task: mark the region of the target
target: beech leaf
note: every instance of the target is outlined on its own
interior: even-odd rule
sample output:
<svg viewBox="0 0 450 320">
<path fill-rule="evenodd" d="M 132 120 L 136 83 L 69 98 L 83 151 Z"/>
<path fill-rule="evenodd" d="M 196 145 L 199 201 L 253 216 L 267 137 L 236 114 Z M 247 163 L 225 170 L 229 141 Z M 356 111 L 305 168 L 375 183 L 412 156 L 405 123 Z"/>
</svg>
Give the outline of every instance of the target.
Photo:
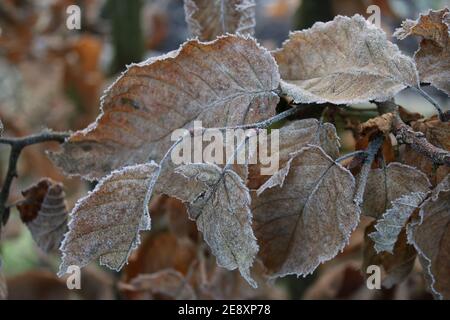
<svg viewBox="0 0 450 320">
<path fill-rule="evenodd" d="M 275 58 L 278 63 L 282 79 L 281 88 L 283 92 L 294 99 L 298 103 L 323 103 L 344 104 L 366 102 L 371 100 L 382 101 L 388 100 L 397 93 L 407 87 L 412 86 L 417 87 L 419 82 L 416 68 L 412 59 L 402 54 L 396 45 L 388 41 L 383 31 L 367 21 L 360 14 L 350 17 L 337 16 L 333 21 L 325 23 L 319 22 L 309 29 L 291 33 L 289 39 L 284 43 L 282 48 L 274 53 Z"/>
<path fill-rule="evenodd" d="M 223 169 L 213 164 L 206 164 L 198 163 L 179 166 L 176 171 L 188 179 L 185 188 L 197 188 L 197 181 L 202 183 L 203 189 L 196 192 L 188 205 L 189 217 L 196 222 L 198 228 L 203 234 L 205 240 L 211 249 L 217 260 L 218 265 L 231 270 L 238 268 L 241 274 L 252 287 L 257 287 L 256 282 L 251 278 L 250 270 L 258 250 L 257 242 L 252 229 L 252 215 L 250 209 L 251 197 L 248 189 L 242 179 L 235 172 L 228 169 Z"/>
<path fill-rule="evenodd" d="M 393 206 L 391 202 L 403 196 L 416 192 L 425 193 L 429 193 L 431 185 L 425 174 L 412 167 L 398 163 L 393 162 L 384 168 L 370 170 L 365 191 L 362 209 L 363 214 L 371 217 L 378 218 L 389 209 Z"/>
<path fill-rule="evenodd" d="M 184 0 L 184 4 L 187 22 L 192 34 L 203 41 L 213 40 L 218 36 L 228 33 L 238 33 L 244 35 L 253 35 L 255 26 L 255 0 Z"/>
<path fill-rule="evenodd" d="M 427 14 L 421 14 L 417 20 L 407 20 L 402 23 L 402 27 L 396 30 L 394 34 L 398 39 L 404 39 L 410 36 L 418 36 L 422 38 L 419 49 L 414 56 L 419 73 L 421 82 L 429 83 L 441 90 L 450 96 L 450 43 L 449 28 L 450 10 L 446 8 L 438 11 L 429 10 Z"/>
<path fill-rule="evenodd" d="M 425 199 L 427 195 L 426 193 L 414 192 L 413 193 L 404 195 L 392 202 L 392 207 L 384 213 L 381 219 L 377 220 L 375 227 L 376 231 L 368 235 L 374 242 L 374 247 L 377 253 L 385 251 L 393 254 L 394 247 L 400 233 L 413 213 L 421 204 Z"/>
<path fill-rule="evenodd" d="M 419 214 L 419 217 L 408 226 L 408 242 L 414 245 L 417 251 L 432 292 L 438 299 L 450 299 L 450 192 L 449 175 L 446 180 L 436 187 L 431 197 L 422 204 Z"/>
<path fill-rule="evenodd" d="M 49 154 L 52 160 L 68 175 L 80 175 L 88 179 L 99 179 L 113 170 L 128 165 L 143 163 L 151 159 L 158 162 L 172 143 L 170 137 L 174 130 L 180 128 L 191 128 L 195 119 L 202 122 L 203 128 L 232 126 L 257 122 L 273 116 L 279 99 L 275 92 L 279 85 L 279 76 L 277 66 L 271 54 L 265 49 L 259 46 L 254 39 L 233 35 L 227 35 L 212 42 L 202 43 L 197 40 L 188 41 L 178 50 L 157 58 L 153 58 L 139 64 L 133 65 L 107 90 L 102 100 L 101 113 L 97 120 L 85 129 L 74 133 L 63 146 L 61 152 Z"/>
<path fill-rule="evenodd" d="M 102 179 L 97 185 L 94 190 L 85 197 L 79 200 L 71 213 L 71 220 L 69 224 L 69 230 L 61 246 L 62 256 L 62 261 L 58 275 L 63 276 L 70 265 L 76 265 L 82 268 L 95 259 L 99 258 L 101 264 L 115 270 L 120 270 L 127 261 L 130 254 L 140 243 L 139 231 L 150 229 L 150 218 L 148 210 L 148 203 L 147 194 L 151 194 L 152 180 L 159 172 L 159 166 L 153 163 L 130 166 L 114 172 Z"/>
<path fill-rule="evenodd" d="M 359 223 L 359 210 L 352 200 L 355 187 L 355 181 L 351 173 L 324 153 L 322 149 L 314 146 L 304 148 L 294 155 L 287 165 L 287 169 L 282 169 L 284 177 L 283 184 L 276 175 L 271 178 L 258 191 L 259 197 L 255 197 L 252 207 L 255 224 L 255 231 L 260 247 L 260 255 L 272 278 L 293 274 L 304 276 L 314 271 L 320 263 L 330 260 L 347 244 L 351 233 Z"/>
</svg>

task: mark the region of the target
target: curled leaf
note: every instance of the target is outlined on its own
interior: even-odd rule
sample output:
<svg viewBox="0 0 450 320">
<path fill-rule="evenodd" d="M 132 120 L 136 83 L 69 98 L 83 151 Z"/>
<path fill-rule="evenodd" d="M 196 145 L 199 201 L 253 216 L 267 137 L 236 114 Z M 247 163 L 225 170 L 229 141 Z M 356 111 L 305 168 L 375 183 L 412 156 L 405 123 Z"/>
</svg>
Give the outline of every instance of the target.
<svg viewBox="0 0 450 320">
<path fill-rule="evenodd" d="M 406 87 L 417 86 L 419 82 L 416 68 L 413 60 L 402 54 L 396 45 L 387 40 L 386 35 L 383 31 L 367 21 L 360 15 L 350 17 L 338 16 L 332 21 L 326 23 L 318 22 L 311 29 L 293 32 L 280 50 L 274 53 L 275 58 L 278 63 L 282 79 L 281 86 L 283 92 L 299 103 L 325 103 L 344 104 L 366 102 L 371 100 L 382 101 L 387 100 Z"/>
<path fill-rule="evenodd" d="M 205 240 L 211 249 L 217 260 L 218 265 L 231 270 L 238 268 L 241 274 L 255 289 L 258 284 L 251 278 L 250 270 L 258 250 L 258 246 L 252 228 L 252 215 L 250 209 L 251 198 L 248 189 L 242 180 L 235 172 L 228 169 L 223 170 L 214 164 L 189 164 L 178 167 L 176 171 L 187 178 L 186 188 L 197 187 L 197 181 L 202 184 L 202 189 L 195 192 L 192 199 L 188 205 L 188 210 L 190 218 L 196 221 L 198 229 L 202 232 Z"/>
<path fill-rule="evenodd" d="M 404 39 L 409 36 L 420 36 L 423 40 L 421 41 L 419 50 L 415 54 L 415 59 L 419 73 L 421 82 L 429 83 L 446 93 L 450 96 L 450 43 L 449 28 L 450 10 L 446 8 L 438 11 L 429 10 L 427 14 L 421 14 L 417 20 L 407 20 L 402 23 L 402 27 L 396 30 L 394 36 L 400 39 Z"/>
<path fill-rule="evenodd" d="M 423 267 L 427 277 L 426 277 L 432 292 L 438 299 L 450 299 L 450 187 L 446 178 L 436 189 L 430 198 L 424 202 L 420 209 L 419 217 L 408 226 L 408 242 L 413 244 L 419 255 L 420 261 Z"/>
<path fill-rule="evenodd" d="M 218 36 L 228 33 L 238 33 L 244 35 L 253 35 L 255 26 L 255 0 L 184 0 L 184 4 L 187 22 L 192 34 L 203 41 L 213 40 Z"/>
<path fill-rule="evenodd" d="M 279 85 L 279 76 L 277 66 L 271 54 L 265 49 L 258 45 L 254 39 L 233 35 L 228 35 L 204 44 L 195 39 L 184 43 L 178 51 L 131 66 L 107 91 L 102 99 L 101 113 L 97 120 L 85 129 L 74 133 L 62 147 L 62 152 L 50 154 L 51 159 L 69 175 L 80 175 L 88 179 L 99 179 L 115 169 L 128 165 L 143 163 L 151 159 L 159 161 L 164 153 L 172 145 L 171 136 L 174 130 L 180 128 L 191 128 L 195 120 L 202 121 L 203 128 L 231 126 L 258 122 L 275 114 L 275 108 L 279 100 L 275 92 Z"/>
<path fill-rule="evenodd" d="M 325 154 L 321 148 L 312 146 L 304 148 L 294 155 L 281 174 L 284 176 L 282 182 L 277 175 L 270 178 L 258 191 L 259 197 L 255 197 L 252 206 L 255 224 L 255 231 L 260 247 L 260 256 L 264 264 L 268 269 L 271 277 L 278 277 L 290 274 L 305 275 L 313 272 L 320 263 L 330 260 L 347 244 L 351 233 L 359 223 L 359 210 L 353 201 L 355 181 L 350 172 Z"/>
<path fill-rule="evenodd" d="M 61 246 L 62 256 L 62 261 L 58 275 L 61 276 L 65 274 L 69 266 L 74 265 L 81 267 L 98 258 L 100 259 L 100 264 L 105 265 L 114 270 L 120 270 L 127 261 L 131 251 L 135 249 L 140 242 L 139 231 L 150 229 L 150 218 L 148 210 L 148 204 L 147 193 L 151 193 L 152 180 L 159 172 L 159 166 L 155 162 L 127 167 L 113 172 L 101 180 L 92 192 L 78 201 L 71 213 L 71 220 L 69 224 L 69 230 Z"/>
<path fill-rule="evenodd" d="M 412 167 L 404 165 L 399 163 L 393 162 L 386 167 L 378 169 L 373 169 L 369 174 L 365 191 L 362 212 L 365 215 L 377 218 L 381 216 L 385 212 L 392 207 L 392 201 L 398 199 L 402 196 L 416 192 L 425 193 L 429 192 L 431 186 L 429 181 L 425 174 Z"/>
<path fill-rule="evenodd" d="M 20 213 L 21 220 L 25 223 L 27 223 L 35 219 L 38 215 L 39 210 L 40 210 L 45 197 L 51 185 L 55 184 L 52 180 L 48 179 L 42 179 L 37 183 L 22 191 L 22 195 L 24 196 L 25 200 L 18 204 L 17 207 Z"/>
<path fill-rule="evenodd" d="M 414 193 L 404 195 L 392 202 L 392 207 L 383 214 L 381 219 L 377 220 L 375 227 L 376 231 L 368 235 L 374 242 L 374 247 L 377 253 L 385 251 L 393 254 L 394 247 L 400 233 L 413 213 L 422 203 L 426 199 L 427 195 L 426 193 L 418 192 L 412 192 Z"/>
</svg>

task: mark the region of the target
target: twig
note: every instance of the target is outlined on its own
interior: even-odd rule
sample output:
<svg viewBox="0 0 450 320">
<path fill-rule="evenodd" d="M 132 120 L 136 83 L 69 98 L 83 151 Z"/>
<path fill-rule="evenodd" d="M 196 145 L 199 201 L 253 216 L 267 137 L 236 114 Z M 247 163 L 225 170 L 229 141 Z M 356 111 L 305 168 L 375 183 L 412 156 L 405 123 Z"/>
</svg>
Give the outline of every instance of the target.
<svg viewBox="0 0 450 320">
<path fill-rule="evenodd" d="M 0 193 L 0 221 L 4 221 L 4 215 L 7 209 L 6 203 L 8 200 L 12 183 L 15 177 L 17 177 L 17 163 L 23 149 L 28 146 L 44 142 L 56 141 L 60 143 L 64 142 L 66 138 L 68 138 L 70 134 L 65 132 L 60 132 L 44 131 L 44 132 L 20 138 L 0 138 L 0 144 L 10 145 L 11 149 L 6 177 Z"/>
<path fill-rule="evenodd" d="M 394 120 L 394 132 L 399 143 L 406 144 L 410 146 L 413 150 L 427 157 L 436 165 L 446 165 L 450 167 L 450 152 L 443 149 L 437 147 L 428 142 L 426 138 L 423 133 L 413 131 L 412 128 L 405 124 L 397 113 Z"/>
<path fill-rule="evenodd" d="M 412 89 L 418 93 L 429 102 L 432 104 L 437 111 L 439 116 L 439 119 L 443 122 L 445 122 L 449 120 L 446 116 L 442 110 L 442 109 L 436 101 L 422 89 L 419 87 L 420 88 L 415 87 L 411 87 Z"/>
<path fill-rule="evenodd" d="M 362 203 L 366 185 L 367 183 L 368 177 L 371 167 L 376 155 L 382 144 L 384 139 L 381 135 L 371 141 L 366 151 L 367 155 L 363 163 L 359 176 L 357 189 L 355 193 L 354 199 L 354 203 L 359 207 Z"/>
<path fill-rule="evenodd" d="M 359 150 L 357 151 L 351 152 L 342 156 L 335 160 L 336 162 L 340 162 L 348 159 L 352 157 L 358 156 L 365 157 L 367 156 L 367 152 L 364 150 Z"/>
</svg>

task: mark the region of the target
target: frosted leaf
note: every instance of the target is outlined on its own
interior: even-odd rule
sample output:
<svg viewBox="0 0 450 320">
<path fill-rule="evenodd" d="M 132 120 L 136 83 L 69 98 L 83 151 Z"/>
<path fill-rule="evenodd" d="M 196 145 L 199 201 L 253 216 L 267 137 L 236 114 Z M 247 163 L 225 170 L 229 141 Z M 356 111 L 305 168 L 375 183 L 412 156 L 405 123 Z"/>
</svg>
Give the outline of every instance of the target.
<svg viewBox="0 0 450 320">
<path fill-rule="evenodd" d="M 250 270 L 259 249 L 252 228 L 252 215 L 250 209 L 251 198 L 248 190 L 243 181 L 235 172 L 228 169 L 223 170 L 214 164 L 189 164 L 178 167 L 176 171 L 188 179 L 185 185 L 187 189 L 191 188 L 191 184 L 197 187 L 199 181 L 203 187 L 200 193 L 192 193 L 193 197 L 188 206 L 189 217 L 196 221 L 197 226 L 216 258 L 218 265 L 231 270 L 238 268 L 241 274 L 255 289 L 258 284 L 251 278 Z"/>
<path fill-rule="evenodd" d="M 439 299 L 450 299 L 450 190 L 447 177 L 434 191 L 431 197 L 423 203 L 420 209 L 419 217 L 408 225 L 407 233 L 409 243 L 413 244 L 419 255 L 420 261 L 426 274 L 426 278 L 433 294 Z"/>
<path fill-rule="evenodd" d="M 427 196 L 427 193 L 415 192 L 413 193 L 404 195 L 397 199 L 392 201 L 391 208 L 384 213 L 381 219 L 377 220 L 375 227 L 376 231 L 368 235 L 374 242 L 374 247 L 377 253 L 385 251 L 392 253 L 396 242 L 400 233 L 413 213 L 421 204 Z"/>
<path fill-rule="evenodd" d="M 51 159 L 69 175 L 79 175 L 89 179 L 99 179 L 113 170 L 128 165 L 143 163 L 151 159 L 159 161 L 172 144 L 170 139 L 174 130 L 180 128 L 192 128 L 194 120 L 202 121 L 203 128 L 222 127 L 253 123 L 269 118 L 275 114 L 275 108 L 279 100 L 275 92 L 279 85 L 279 76 L 277 66 L 270 53 L 258 45 L 254 39 L 233 35 L 227 35 L 212 42 L 202 43 L 197 40 L 188 41 L 178 50 L 130 67 L 106 92 L 102 100 L 102 111 L 97 120 L 85 129 L 74 133 L 62 147 L 62 152 L 50 153 Z"/>
<path fill-rule="evenodd" d="M 187 22 L 192 34 L 203 41 L 213 40 L 218 36 L 228 33 L 238 33 L 244 35 L 253 35 L 255 26 L 255 0 L 184 0 L 184 4 Z"/>
<path fill-rule="evenodd" d="M 389 209 L 393 206 L 391 202 L 405 195 L 416 192 L 425 193 L 429 192 L 431 186 L 429 181 L 425 174 L 412 167 L 398 163 L 392 162 L 386 168 L 375 169 L 371 170 L 369 174 L 363 200 L 362 213 L 365 215 L 378 218 Z"/>
<path fill-rule="evenodd" d="M 402 23 L 402 27 L 396 30 L 394 36 L 400 39 L 404 39 L 410 36 L 418 36 L 422 38 L 419 49 L 414 56 L 419 73 L 421 82 L 429 83 L 441 90 L 450 96 L 450 45 L 449 28 L 450 10 L 446 8 L 438 11 L 429 10 L 427 14 L 421 14 L 417 20 L 407 20 Z"/>
<path fill-rule="evenodd" d="M 359 210 L 352 200 L 355 187 L 355 181 L 351 173 L 324 153 L 322 149 L 314 146 L 304 148 L 294 155 L 288 164 L 283 185 L 278 185 L 279 179 L 275 176 L 267 181 L 258 191 L 259 197 L 254 198 L 252 208 L 254 216 L 254 230 L 260 246 L 260 257 L 273 278 L 291 274 L 306 275 L 313 272 L 320 263 L 330 260 L 338 254 L 348 242 L 351 233 L 356 227 L 359 221 Z"/>
<path fill-rule="evenodd" d="M 275 58 L 278 63 L 282 79 L 281 86 L 283 92 L 299 103 L 324 103 L 345 104 L 363 102 L 372 100 L 381 101 L 387 100 L 403 89 L 410 86 L 418 86 L 418 77 L 416 68 L 412 59 L 402 54 L 396 45 L 388 41 L 383 31 L 367 21 L 360 14 L 350 17 L 337 16 L 333 21 L 325 23 L 318 22 L 311 29 L 293 32 L 280 50 L 274 53 Z"/>
<path fill-rule="evenodd" d="M 8 295 L 7 285 L 5 277 L 3 273 L 2 262 L 0 258 L 0 300 L 6 300 Z"/>
<path fill-rule="evenodd" d="M 36 217 L 32 220 L 26 223 L 28 228 L 30 231 L 33 238 L 41 249 L 46 252 L 56 251 L 59 247 L 64 236 L 67 230 L 67 226 L 68 214 L 65 201 L 65 195 L 62 184 L 57 183 L 50 185 L 41 205 Z"/>
<path fill-rule="evenodd" d="M 140 293 L 141 298 L 150 299 L 154 299 L 161 298 L 159 299 L 189 300 L 193 300 L 197 298 L 194 290 L 187 280 L 180 272 L 172 269 L 165 269 L 151 274 L 141 274 L 134 278 L 127 284 L 119 284 L 120 288 L 130 291 Z"/>
<path fill-rule="evenodd" d="M 71 220 L 69 224 L 69 230 L 61 246 L 62 261 L 58 275 L 63 276 L 70 265 L 85 266 L 90 262 L 98 258 L 100 259 L 100 264 L 105 265 L 114 270 L 120 270 L 127 262 L 130 252 L 139 245 L 139 231 L 150 229 L 150 218 L 148 210 L 148 204 L 147 193 L 151 194 L 152 180 L 159 172 L 159 166 L 155 162 L 127 167 L 113 172 L 101 180 L 92 192 L 78 201 L 71 213 Z"/>
</svg>

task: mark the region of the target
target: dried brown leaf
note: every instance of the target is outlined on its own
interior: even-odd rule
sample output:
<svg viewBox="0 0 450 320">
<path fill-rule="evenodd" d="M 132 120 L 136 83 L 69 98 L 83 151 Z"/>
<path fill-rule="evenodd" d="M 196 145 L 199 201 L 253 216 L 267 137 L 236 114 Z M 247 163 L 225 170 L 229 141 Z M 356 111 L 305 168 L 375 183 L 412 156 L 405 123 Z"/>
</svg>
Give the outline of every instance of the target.
<svg viewBox="0 0 450 320">
<path fill-rule="evenodd" d="M 336 256 L 348 242 L 351 233 L 359 223 L 359 211 L 353 200 L 355 181 L 351 173 L 324 153 L 322 149 L 313 146 L 304 148 L 294 156 L 284 168 L 280 170 L 280 174 L 272 176 L 258 191 L 261 197 L 255 198 L 252 206 L 255 224 L 255 231 L 260 247 L 260 256 L 272 277 L 284 276 L 289 274 L 306 275 L 313 272 L 319 264 Z"/>
<path fill-rule="evenodd" d="M 48 190 L 44 198 L 41 206 L 36 218 L 26 223 L 28 228 L 30 231 L 33 238 L 41 249 L 46 252 L 56 251 L 59 247 L 64 236 L 67 231 L 67 226 L 68 214 L 65 201 L 65 195 L 62 184 L 57 183 L 49 186 Z"/>
<path fill-rule="evenodd" d="M 218 36 L 229 33 L 238 33 L 244 35 L 253 35 L 255 26 L 255 0 L 230 0 L 226 1 L 222 0 L 184 0 L 186 19 L 192 34 L 203 41 L 213 40 Z"/>
<path fill-rule="evenodd" d="M 55 163 L 70 175 L 80 175 L 89 179 L 97 179 L 122 166 L 145 162 L 149 159 L 159 160 L 171 144 L 170 137 L 175 128 L 191 128 L 194 120 L 200 120 L 204 128 L 230 126 L 257 122 L 273 115 L 279 98 L 274 92 L 279 86 L 279 76 L 276 63 L 270 53 L 258 45 L 254 39 L 232 35 L 228 35 L 208 43 L 201 43 L 196 40 L 187 41 L 178 51 L 131 66 L 106 92 L 102 100 L 102 112 L 97 121 L 84 130 L 74 133 L 63 146 L 62 152 L 50 154 Z"/>
<path fill-rule="evenodd" d="M 392 208 L 392 201 L 398 199 L 402 196 L 415 192 L 428 193 L 431 186 L 429 181 L 425 174 L 412 167 L 394 162 L 385 167 L 378 169 L 373 169 L 369 174 L 365 191 L 362 209 L 363 214 L 371 217 L 378 218 L 389 209 Z"/>
<path fill-rule="evenodd" d="M 165 269 L 151 274 L 143 274 L 139 275 L 126 284 L 119 284 L 119 288 L 138 293 L 140 299 L 154 299 L 193 300 L 197 298 L 194 290 L 185 277 L 179 272 L 172 269 Z"/>
<path fill-rule="evenodd" d="M 71 213 L 71 220 L 69 224 L 69 230 L 61 246 L 62 256 L 62 261 L 58 275 L 63 276 L 70 265 L 75 265 L 83 267 L 93 260 L 99 258 L 100 264 L 105 265 L 112 269 L 119 270 L 127 262 L 130 252 L 136 248 L 140 242 L 139 231 L 150 229 L 150 221 L 147 194 L 151 194 L 152 180 L 158 173 L 159 166 L 154 163 L 149 163 L 127 167 L 113 172 L 100 181 L 92 192 L 78 201 Z"/>
<path fill-rule="evenodd" d="M 419 213 L 419 217 L 408 226 L 408 242 L 413 244 L 419 255 L 430 288 L 434 296 L 440 299 L 450 299 L 450 191 L 449 176 L 433 191 L 432 196 L 422 205 Z"/>
<path fill-rule="evenodd" d="M 22 195 L 24 196 L 25 200 L 18 204 L 17 208 L 19 211 L 21 219 L 25 224 L 35 219 L 38 215 L 39 210 L 40 210 L 45 197 L 51 185 L 55 184 L 52 180 L 48 179 L 42 179 L 37 183 L 22 191 Z"/>
<path fill-rule="evenodd" d="M 249 191 L 242 180 L 235 172 L 228 169 L 223 170 L 216 165 L 199 163 L 183 165 L 177 168 L 177 172 L 189 179 L 184 187 L 189 188 L 194 184 L 196 188 L 199 181 L 203 186 L 203 190 L 197 191 L 188 205 L 189 217 L 196 221 L 198 229 L 202 232 L 205 240 L 208 244 L 217 259 L 217 264 L 230 270 L 238 268 L 241 274 L 255 289 L 258 284 L 251 278 L 250 270 L 259 249 L 252 228 L 252 215 L 250 209 L 251 200 Z"/>
<path fill-rule="evenodd" d="M 333 21 L 325 23 L 318 22 L 310 29 L 292 33 L 281 49 L 274 53 L 275 58 L 278 63 L 282 79 L 281 86 L 284 93 L 293 98 L 296 102 L 307 103 L 326 103 L 343 104 L 365 102 L 370 100 L 383 101 L 387 100 L 406 87 L 413 86 L 418 86 L 418 75 L 413 60 L 401 53 L 397 46 L 387 40 L 386 35 L 383 31 L 367 21 L 360 14 L 350 17 L 337 16 Z"/>
<path fill-rule="evenodd" d="M 441 90 L 450 95 L 450 47 L 449 26 L 450 10 L 446 8 L 438 11 L 429 10 L 427 14 L 421 14 L 417 20 L 407 20 L 402 23 L 402 27 L 396 30 L 394 36 L 400 39 L 404 39 L 409 36 L 420 36 L 423 40 L 421 41 L 419 50 L 415 54 L 415 59 L 420 76 L 421 82 L 429 83 Z"/>
</svg>

